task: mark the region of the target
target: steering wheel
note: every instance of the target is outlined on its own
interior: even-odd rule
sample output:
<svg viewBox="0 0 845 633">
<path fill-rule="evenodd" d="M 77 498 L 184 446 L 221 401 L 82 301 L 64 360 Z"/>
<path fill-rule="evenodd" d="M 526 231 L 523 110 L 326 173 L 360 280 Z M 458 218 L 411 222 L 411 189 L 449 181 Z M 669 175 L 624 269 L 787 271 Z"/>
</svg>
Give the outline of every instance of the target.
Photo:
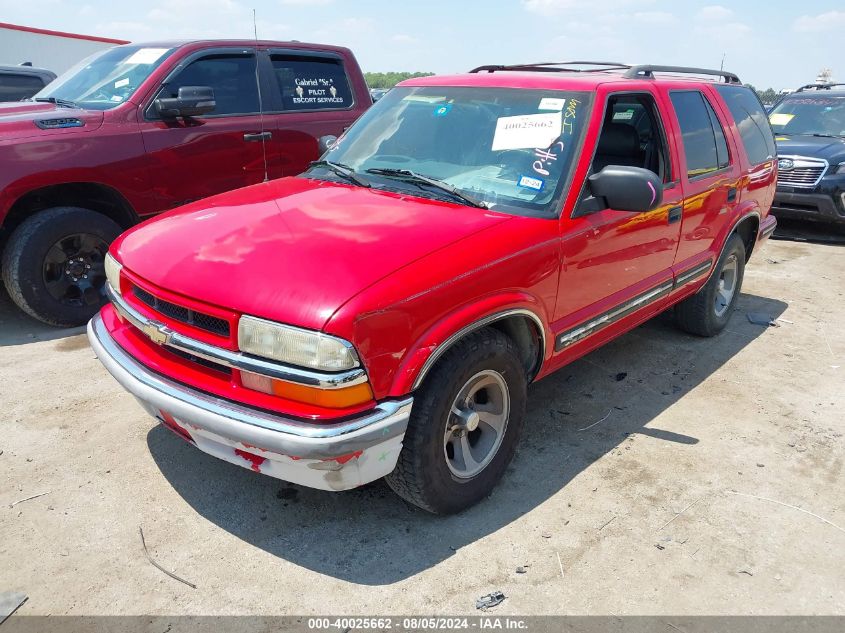
<svg viewBox="0 0 845 633">
<path fill-rule="evenodd" d="M 529 153 L 533 150 L 525 150 L 510 149 L 506 150 L 500 150 L 494 153 L 496 154 L 495 159 L 498 165 L 504 169 L 518 172 L 523 171 L 530 165 L 531 154 Z"/>
</svg>

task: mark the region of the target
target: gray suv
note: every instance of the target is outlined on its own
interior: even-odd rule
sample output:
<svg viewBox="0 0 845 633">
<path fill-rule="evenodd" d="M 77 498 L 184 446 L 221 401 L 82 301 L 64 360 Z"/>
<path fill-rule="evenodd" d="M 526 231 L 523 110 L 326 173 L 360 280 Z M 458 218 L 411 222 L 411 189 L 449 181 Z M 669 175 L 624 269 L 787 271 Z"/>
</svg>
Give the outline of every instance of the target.
<svg viewBox="0 0 845 633">
<path fill-rule="evenodd" d="M 29 65 L 9 66 L 0 65 L 0 102 L 17 101 L 31 97 L 56 78 L 56 74 L 51 71 Z"/>
</svg>

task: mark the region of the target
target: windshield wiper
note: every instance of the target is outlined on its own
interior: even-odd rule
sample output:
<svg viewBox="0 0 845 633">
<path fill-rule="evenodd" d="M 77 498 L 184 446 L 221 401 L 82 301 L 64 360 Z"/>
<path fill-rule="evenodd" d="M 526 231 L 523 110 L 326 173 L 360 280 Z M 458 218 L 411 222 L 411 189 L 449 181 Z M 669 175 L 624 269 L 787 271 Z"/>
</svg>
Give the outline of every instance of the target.
<svg viewBox="0 0 845 633">
<path fill-rule="evenodd" d="M 350 167 L 344 164 L 323 160 L 310 162 L 310 167 L 323 167 L 359 186 L 369 188 L 373 187 L 371 183 L 360 176 Z"/>
<path fill-rule="evenodd" d="M 41 102 L 45 102 L 52 103 L 59 106 L 69 108 L 78 108 L 79 106 L 73 101 L 55 97 L 35 97 L 32 101 Z"/>
<path fill-rule="evenodd" d="M 391 177 L 413 182 L 418 184 L 423 183 L 443 191 L 473 207 L 487 209 L 488 207 L 486 203 L 475 199 L 462 193 L 455 187 L 443 181 L 432 178 L 406 169 L 386 168 L 374 168 L 366 170 L 369 173 Z"/>
</svg>

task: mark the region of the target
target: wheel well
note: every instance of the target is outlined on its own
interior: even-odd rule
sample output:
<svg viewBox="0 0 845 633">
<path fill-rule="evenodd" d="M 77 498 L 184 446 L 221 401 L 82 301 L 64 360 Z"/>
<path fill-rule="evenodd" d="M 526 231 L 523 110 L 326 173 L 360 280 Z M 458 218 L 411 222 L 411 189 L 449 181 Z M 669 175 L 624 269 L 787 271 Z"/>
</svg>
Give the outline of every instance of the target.
<svg viewBox="0 0 845 633">
<path fill-rule="evenodd" d="M 2 228 L 7 235 L 28 218 L 39 211 L 56 206 L 72 206 L 84 208 L 103 214 L 113 220 L 125 230 L 138 222 L 139 218 L 130 204 L 116 189 L 97 183 L 78 182 L 47 186 L 29 192 L 20 197 L 12 206 L 4 221 Z"/>
<path fill-rule="evenodd" d="M 494 328 L 511 338 L 519 351 L 521 361 L 525 369 L 529 383 L 539 371 L 543 363 L 545 338 L 539 318 L 525 310 L 514 310 L 485 318 L 457 332 L 436 349 L 435 353 L 430 356 L 415 378 L 412 389 L 416 389 L 422 384 L 431 368 L 436 365 L 441 356 L 455 344 L 469 334 L 483 327 Z"/>
<path fill-rule="evenodd" d="M 542 337 L 535 322 L 527 316 L 515 315 L 492 322 L 489 326 L 500 331 L 513 340 L 519 351 L 521 360 L 530 381 L 539 370 L 542 363 L 543 353 L 541 346 Z"/>
<path fill-rule="evenodd" d="M 745 244 L 746 254 L 746 263 L 750 258 L 757 239 L 760 219 L 755 215 L 751 215 L 740 222 L 734 230 L 741 238 Z"/>
</svg>

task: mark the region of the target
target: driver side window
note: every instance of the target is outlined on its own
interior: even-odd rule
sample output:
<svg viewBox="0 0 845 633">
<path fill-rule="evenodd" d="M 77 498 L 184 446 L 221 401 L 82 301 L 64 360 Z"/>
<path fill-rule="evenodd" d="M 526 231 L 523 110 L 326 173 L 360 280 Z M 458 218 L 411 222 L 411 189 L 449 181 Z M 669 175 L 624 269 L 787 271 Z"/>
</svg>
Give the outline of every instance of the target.
<svg viewBox="0 0 845 633">
<path fill-rule="evenodd" d="M 258 89 L 256 75 L 256 60 L 253 54 L 216 54 L 203 57 L 192 62 L 173 77 L 167 81 L 158 97 L 176 97 L 181 86 L 207 86 L 213 89 L 216 105 L 211 115 L 236 115 L 259 113 Z"/>
</svg>

